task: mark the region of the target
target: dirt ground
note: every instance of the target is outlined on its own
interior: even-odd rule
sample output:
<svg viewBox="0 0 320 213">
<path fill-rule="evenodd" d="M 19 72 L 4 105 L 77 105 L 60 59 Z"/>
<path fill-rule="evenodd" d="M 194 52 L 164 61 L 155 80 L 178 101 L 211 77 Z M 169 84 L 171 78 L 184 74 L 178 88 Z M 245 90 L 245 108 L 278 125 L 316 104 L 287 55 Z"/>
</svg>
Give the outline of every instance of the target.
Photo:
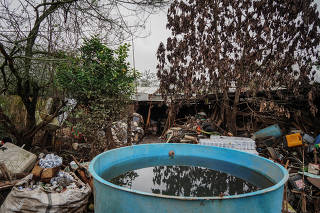
<svg viewBox="0 0 320 213">
<path fill-rule="evenodd" d="M 142 144 L 158 143 L 162 143 L 164 142 L 163 140 L 158 137 L 160 136 L 152 135 L 148 135 L 144 137 L 141 143 Z"/>
</svg>

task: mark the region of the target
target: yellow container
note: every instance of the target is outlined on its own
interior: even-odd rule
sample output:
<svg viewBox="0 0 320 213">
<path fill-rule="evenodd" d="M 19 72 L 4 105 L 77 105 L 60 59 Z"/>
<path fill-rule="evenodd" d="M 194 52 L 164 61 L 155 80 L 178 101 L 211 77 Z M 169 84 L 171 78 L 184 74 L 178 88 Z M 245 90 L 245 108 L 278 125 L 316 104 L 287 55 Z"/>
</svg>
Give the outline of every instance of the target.
<svg viewBox="0 0 320 213">
<path fill-rule="evenodd" d="M 290 147 L 301 146 L 302 144 L 302 137 L 300 133 L 296 133 L 294 134 L 286 135 L 286 139 L 288 147 Z"/>
</svg>

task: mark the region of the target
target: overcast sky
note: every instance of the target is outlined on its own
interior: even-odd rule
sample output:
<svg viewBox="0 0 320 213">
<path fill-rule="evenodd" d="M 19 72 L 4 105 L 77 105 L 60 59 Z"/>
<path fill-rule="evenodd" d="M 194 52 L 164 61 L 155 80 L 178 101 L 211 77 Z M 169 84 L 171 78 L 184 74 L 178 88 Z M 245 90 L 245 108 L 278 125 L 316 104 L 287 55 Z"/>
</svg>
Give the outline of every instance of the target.
<svg viewBox="0 0 320 213">
<path fill-rule="evenodd" d="M 155 15 L 151 15 L 147 21 L 146 30 L 145 34 L 149 34 L 149 36 L 142 38 L 135 38 L 134 41 L 135 65 L 136 69 L 141 73 L 146 70 L 150 70 L 152 72 L 156 72 L 156 68 L 157 62 L 156 53 L 159 45 L 161 41 L 165 42 L 169 36 L 171 32 L 166 29 L 167 19 L 167 9 L 164 10 Z M 129 61 L 133 67 L 132 51 L 130 52 Z"/>
</svg>

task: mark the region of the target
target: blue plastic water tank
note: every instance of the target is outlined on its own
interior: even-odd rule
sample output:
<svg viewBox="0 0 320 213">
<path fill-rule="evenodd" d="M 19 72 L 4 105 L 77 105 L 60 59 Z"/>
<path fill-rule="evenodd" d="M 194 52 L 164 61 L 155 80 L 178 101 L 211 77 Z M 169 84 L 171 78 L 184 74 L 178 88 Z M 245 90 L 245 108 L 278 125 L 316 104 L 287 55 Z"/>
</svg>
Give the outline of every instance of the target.
<svg viewBox="0 0 320 213">
<path fill-rule="evenodd" d="M 145 144 L 135 146 L 125 147 L 108 151 L 96 156 L 90 163 L 89 170 L 94 178 L 94 191 L 95 213 L 102 213 L 108 212 L 113 213 L 208 213 L 270 213 L 281 213 L 284 185 L 288 178 L 288 171 L 280 165 L 269 160 L 255 155 L 239 151 L 217 147 L 187 144 Z M 162 159 L 166 157 L 170 158 L 169 153 L 171 151 L 175 152 L 175 157 L 188 157 L 199 158 L 208 167 L 214 168 L 214 165 L 210 166 L 210 162 L 226 162 L 233 165 L 233 169 L 240 169 L 241 178 L 251 179 L 247 175 L 249 170 L 257 172 L 275 183 L 273 186 L 264 189 L 249 193 L 229 196 L 217 197 L 184 197 L 160 195 L 133 190 L 115 185 L 103 179 L 101 176 L 105 172 L 117 170 L 117 165 L 123 164 L 127 162 L 138 162 L 139 159 Z"/>
</svg>

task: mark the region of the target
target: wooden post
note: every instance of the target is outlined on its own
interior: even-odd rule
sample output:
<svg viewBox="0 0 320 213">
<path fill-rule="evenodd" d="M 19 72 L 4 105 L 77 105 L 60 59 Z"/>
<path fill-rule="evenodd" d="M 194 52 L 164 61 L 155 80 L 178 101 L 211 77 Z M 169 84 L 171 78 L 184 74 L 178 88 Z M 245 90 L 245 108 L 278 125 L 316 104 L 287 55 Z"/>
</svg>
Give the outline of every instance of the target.
<svg viewBox="0 0 320 213">
<path fill-rule="evenodd" d="M 303 191 L 301 195 L 302 203 L 301 207 L 301 211 L 304 213 L 307 213 L 306 206 L 307 205 L 306 202 L 306 197 L 304 189 L 303 190 Z M 304 176 L 305 166 L 304 168 L 305 158 L 305 150 L 304 152 L 305 147 L 303 145 L 302 149 L 303 159 L 302 158 L 303 162 L 303 168 L 302 166 L 303 172 L 303 176 L 302 174 L 303 181 L 303 183 L 305 178 Z"/>
<path fill-rule="evenodd" d="M 172 123 L 171 123 L 173 119 L 174 121 L 174 106 L 175 105 L 171 104 L 168 111 L 168 115 L 165 125 L 164 129 L 162 133 L 162 137 L 164 135 L 169 128 L 171 128 Z"/>
<path fill-rule="evenodd" d="M 287 182 L 284 187 L 284 196 L 282 210 L 283 213 L 288 213 L 288 208 L 287 193 Z M 285 169 L 287 169 L 289 164 L 289 160 L 287 160 L 285 165 Z"/>
<path fill-rule="evenodd" d="M 145 130 L 147 130 L 150 124 L 151 110 L 153 106 L 151 102 L 150 101 L 148 112 L 147 119 L 145 127 Z"/>
</svg>

